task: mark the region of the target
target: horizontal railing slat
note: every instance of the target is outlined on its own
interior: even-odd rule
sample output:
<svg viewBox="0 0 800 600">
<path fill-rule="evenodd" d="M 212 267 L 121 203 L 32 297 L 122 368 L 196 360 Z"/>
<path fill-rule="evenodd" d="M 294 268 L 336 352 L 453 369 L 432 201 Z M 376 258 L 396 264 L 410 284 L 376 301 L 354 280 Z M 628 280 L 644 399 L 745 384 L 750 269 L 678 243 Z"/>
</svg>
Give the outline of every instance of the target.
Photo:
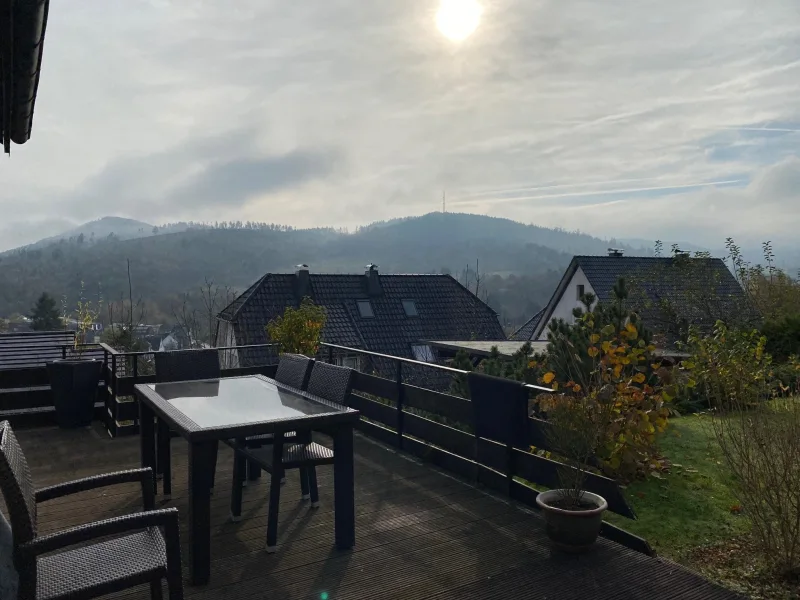
<svg viewBox="0 0 800 600">
<path fill-rule="evenodd" d="M 447 451 L 443 449 L 432 446 L 421 441 L 411 438 L 406 438 L 404 441 L 404 449 L 422 459 L 435 465 L 471 480 L 475 480 L 477 473 L 477 466 L 475 462 Z"/>
<path fill-rule="evenodd" d="M 360 411 L 363 416 L 373 421 L 376 421 L 393 429 L 397 429 L 397 410 L 392 407 L 370 399 L 355 393 L 351 393 L 350 400 L 350 407 Z"/>
<path fill-rule="evenodd" d="M 398 387 L 395 381 L 384 378 L 355 371 L 356 374 L 354 380 L 353 389 L 368 394 L 381 397 L 396 403 L 398 396 Z"/>
<path fill-rule="evenodd" d="M 32 386 L 49 385 L 49 377 L 46 367 L 25 367 L 17 369 L 0 370 L 0 390 L 11 388 L 15 388 Z"/>
<path fill-rule="evenodd" d="M 404 416 L 404 433 L 418 438 L 466 458 L 472 459 L 475 454 L 475 440 L 474 436 L 452 427 L 406 412 Z"/>
<path fill-rule="evenodd" d="M 356 424 L 356 428 L 372 438 L 389 445 L 396 445 L 397 437 L 396 432 L 384 427 L 379 424 L 362 419 Z"/>
<path fill-rule="evenodd" d="M 459 397 L 415 386 L 404 384 L 403 387 L 405 392 L 404 405 L 445 417 L 459 423 L 470 424 L 473 420 L 473 409 L 470 401 Z"/>
</svg>

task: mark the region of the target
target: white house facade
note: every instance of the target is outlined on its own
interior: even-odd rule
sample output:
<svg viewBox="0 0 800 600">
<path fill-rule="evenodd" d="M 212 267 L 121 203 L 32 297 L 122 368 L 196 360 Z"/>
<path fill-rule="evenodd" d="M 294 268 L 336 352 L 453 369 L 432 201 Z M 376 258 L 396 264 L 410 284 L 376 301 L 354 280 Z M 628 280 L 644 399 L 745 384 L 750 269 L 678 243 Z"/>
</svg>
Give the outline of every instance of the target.
<svg viewBox="0 0 800 600">
<path fill-rule="evenodd" d="M 597 295 L 585 274 L 582 268 L 578 266 L 568 283 L 563 289 L 560 298 L 557 299 L 555 305 L 544 326 L 540 326 L 540 332 L 537 338 L 540 341 L 546 341 L 550 323 L 554 319 L 562 319 L 570 323 L 574 322 L 573 310 L 578 307 L 584 308 L 584 305 L 580 302 L 580 298 L 587 293 Z"/>
</svg>

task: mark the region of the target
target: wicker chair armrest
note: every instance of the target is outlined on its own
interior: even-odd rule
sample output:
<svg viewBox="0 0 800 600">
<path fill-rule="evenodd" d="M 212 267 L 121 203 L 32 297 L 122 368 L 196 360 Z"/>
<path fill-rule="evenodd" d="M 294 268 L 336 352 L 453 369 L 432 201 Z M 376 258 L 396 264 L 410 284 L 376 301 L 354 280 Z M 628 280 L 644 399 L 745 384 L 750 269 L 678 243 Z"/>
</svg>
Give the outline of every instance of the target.
<svg viewBox="0 0 800 600">
<path fill-rule="evenodd" d="M 81 525 L 51 534 L 40 536 L 29 542 L 20 545 L 18 549 L 20 558 L 24 560 L 31 560 L 37 556 L 80 543 L 102 537 L 122 534 L 130 531 L 143 529 L 151 527 L 164 527 L 167 545 L 177 544 L 179 532 L 179 514 L 177 508 L 167 508 L 126 515 Z"/>
<path fill-rule="evenodd" d="M 153 470 L 149 468 L 140 468 L 92 476 L 39 489 L 35 493 L 35 498 L 37 503 L 85 491 L 118 484 L 139 482 L 142 486 L 144 509 L 151 510 L 154 506 Z"/>
</svg>

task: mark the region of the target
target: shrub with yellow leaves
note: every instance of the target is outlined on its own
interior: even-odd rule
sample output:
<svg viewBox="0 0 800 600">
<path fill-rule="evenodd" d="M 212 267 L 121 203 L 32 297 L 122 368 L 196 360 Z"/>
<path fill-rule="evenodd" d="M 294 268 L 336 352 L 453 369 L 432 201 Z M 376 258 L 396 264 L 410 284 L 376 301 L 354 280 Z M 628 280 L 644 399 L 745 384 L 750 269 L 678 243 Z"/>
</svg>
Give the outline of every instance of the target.
<svg viewBox="0 0 800 600">
<path fill-rule="evenodd" d="M 549 370 L 541 378 L 542 383 L 551 387 L 555 393 L 542 396 L 538 405 L 550 422 L 550 443 L 556 453 L 572 461 L 590 458 L 608 475 L 624 480 L 629 480 L 662 470 L 663 462 L 659 458 L 656 446 L 657 434 L 666 428 L 668 412 L 662 392 L 662 364 L 655 354 L 655 347 L 642 338 L 636 324 L 628 319 L 626 324 L 600 323 L 592 311 L 579 316 L 573 327 L 579 328 L 588 343 L 584 348 L 578 348 L 567 339 L 561 340 L 571 351 L 560 354 L 558 369 Z M 593 447 L 589 457 L 575 456 L 587 452 L 587 439 Z"/>
</svg>

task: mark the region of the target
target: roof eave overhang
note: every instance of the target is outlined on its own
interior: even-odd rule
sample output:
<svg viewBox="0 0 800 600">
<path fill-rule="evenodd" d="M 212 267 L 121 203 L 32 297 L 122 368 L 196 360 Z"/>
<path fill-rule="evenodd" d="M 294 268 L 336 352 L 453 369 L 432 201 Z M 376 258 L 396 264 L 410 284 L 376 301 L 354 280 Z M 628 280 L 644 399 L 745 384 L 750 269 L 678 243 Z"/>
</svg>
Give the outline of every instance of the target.
<svg viewBox="0 0 800 600">
<path fill-rule="evenodd" d="M 50 0 L 0 0 L 0 13 L 5 26 L 0 34 L 3 40 L 0 50 L 2 57 L 2 132 L 4 150 L 9 153 L 11 140 L 17 144 L 23 144 L 29 140 L 31 135 L 34 109 L 41 69 L 44 39 Z"/>
</svg>

